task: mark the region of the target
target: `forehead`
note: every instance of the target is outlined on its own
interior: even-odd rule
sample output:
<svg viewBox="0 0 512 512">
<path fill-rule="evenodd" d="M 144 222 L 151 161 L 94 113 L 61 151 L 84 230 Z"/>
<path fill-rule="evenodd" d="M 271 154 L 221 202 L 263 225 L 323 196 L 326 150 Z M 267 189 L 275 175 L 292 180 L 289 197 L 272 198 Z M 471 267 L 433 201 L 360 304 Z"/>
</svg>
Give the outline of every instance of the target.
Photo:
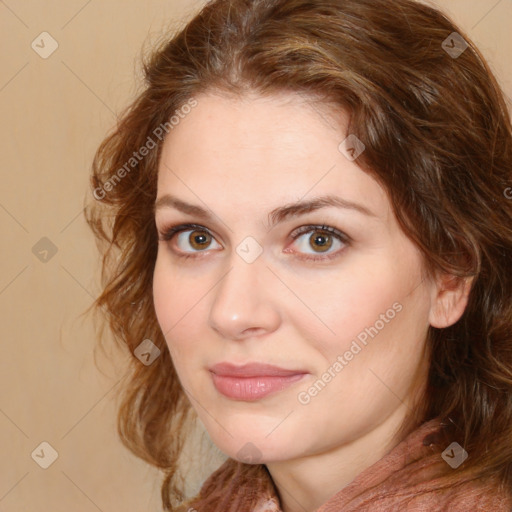
<svg viewBox="0 0 512 512">
<path fill-rule="evenodd" d="M 159 164 L 158 195 L 171 193 L 197 203 L 198 198 L 210 198 L 215 195 L 214 202 L 224 202 L 243 211 L 253 204 L 273 206 L 279 203 L 295 201 L 308 195 L 338 193 L 348 200 L 364 201 L 385 216 L 389 206 L 384 192 L 375 180 L 358 167 L 357 162 L 348 160 L 339 150 L 339 145 L 346 137 L 345 127 L 348 120 L 343 110 L 336 112 L 327 105 L 322 105 L 297 94 L 284 94 L 267 97 L 253 95 L 240 98 L 210 94 L 197 96 L 197 105 L 170 131 L 165 140 Z"/>
</svg>

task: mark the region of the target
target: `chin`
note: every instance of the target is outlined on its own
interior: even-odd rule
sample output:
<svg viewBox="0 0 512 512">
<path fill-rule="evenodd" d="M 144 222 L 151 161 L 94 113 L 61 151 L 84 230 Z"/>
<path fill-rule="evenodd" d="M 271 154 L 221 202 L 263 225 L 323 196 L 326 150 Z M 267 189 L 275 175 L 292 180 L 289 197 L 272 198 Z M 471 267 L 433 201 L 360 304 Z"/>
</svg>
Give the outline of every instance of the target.
<svg viewBox="0 0 512 512">
<path fill-rule="evenodd" d="M 231 428 L 228 435 L 221 427 L 215 426 L 215 432 L 208 431 L 210 437 L 219 450 L 229 457 L 244 463 L 255 464 L 261 464 L 291 459 L 301 455 L 296 451 L 301 449 L 296 443 L 297 436 L 291 436 L 287 434 L 285 439 L 274 431 L 269 435 L 272 429 L 260 429 L 250 428 L 249 422 L 244 428 L 241 424 L 238 428 Z"/>
</svg>

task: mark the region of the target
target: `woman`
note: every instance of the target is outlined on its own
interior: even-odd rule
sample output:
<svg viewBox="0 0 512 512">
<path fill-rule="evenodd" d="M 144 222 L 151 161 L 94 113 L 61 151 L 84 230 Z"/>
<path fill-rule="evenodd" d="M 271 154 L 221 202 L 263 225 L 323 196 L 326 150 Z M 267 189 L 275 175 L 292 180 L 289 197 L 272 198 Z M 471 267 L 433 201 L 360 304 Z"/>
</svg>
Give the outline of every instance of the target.
<svg viewBox="0 0 512 512">
<path fill-rule="evenodd" d="M 133 372 L 119 416 L 119 430 L 124 443 L 136 454 L 166 471 L 161 493 L 165 510 L 229 511 L 512 510 L 512 203 L 507 195 L 512 179 L 512 127 L 503 94 L 484 59 L 465 34 L 436 9 L 408 0 L 215 0 L 152 55 L 145 68 L 147 87 L 98 150 L 91 180 L 96 203 L 86 217 L 104 248 L 104 291 L 95 303 L 106 310 L 113 334 L 133 353 Z M 207 479 L 198 495 L 184 502 L 178 462 L 186 437 L 196 416 L 228 460 Z"/>
</svg>

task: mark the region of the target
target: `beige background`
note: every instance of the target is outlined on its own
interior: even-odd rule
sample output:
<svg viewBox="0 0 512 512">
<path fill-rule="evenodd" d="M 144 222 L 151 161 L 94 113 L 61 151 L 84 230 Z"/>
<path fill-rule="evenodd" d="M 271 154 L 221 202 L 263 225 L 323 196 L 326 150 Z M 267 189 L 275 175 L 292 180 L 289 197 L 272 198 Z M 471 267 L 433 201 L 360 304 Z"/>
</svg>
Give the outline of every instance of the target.
<svg viewBox="0 0 512 512">
<path fill-rule="evenodd" d="M 101 1 L 97 0 L 0 0 L 0 37 L 2 52 L 0 79 L 0 126 L 1 154 L 0 225 L 2 243 L 0 277 L 1 344 L 0 371 L 0 512 L 81 512 L 160 511 L 160 474 L 124 450 L 115 432 L 115 395 L 123 367 L 123 358 L 114 354 L 95 365 L 92 352 L 95 338 L 91 317 L 79 317 L 98 293 L 98 261 L 94 242 L 82 216 L 90 163 L 95 149 L 121 110 L 140 87 L 140 54 L 165 32 L 172 31 L 200 7 L 204 0 Z M 512 0 L 439 0 L 436 4 L 449 13 L 466 30 L 488 58 L 508 97 L 512 97 Z M 30 45 L 45 30 L 60 46 L 51 56 L 43 60 Z M 194 491 L 203 479 L 222 459 L 220 453 L 203 463 L 190 481 L 190 492 Z M 43 470 L 30 455 L 39 461 L 48 460 L 50 450 L 38 448 L 44 440 L 59 453 L 53 465 Z M 47 261 L 41 261 L 33 251 L 34 246 L 43 252 L 48 242 L 39 242 L 44 236 L 51 240 L 58 252 L 46 254 Z"/>
</svg>

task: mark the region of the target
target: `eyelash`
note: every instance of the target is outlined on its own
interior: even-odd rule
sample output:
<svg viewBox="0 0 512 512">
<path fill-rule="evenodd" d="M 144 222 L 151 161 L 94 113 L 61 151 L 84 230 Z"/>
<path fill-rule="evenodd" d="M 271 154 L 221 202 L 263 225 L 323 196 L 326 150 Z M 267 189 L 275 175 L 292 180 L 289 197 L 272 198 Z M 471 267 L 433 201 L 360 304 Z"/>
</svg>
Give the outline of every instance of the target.
<svg viewBox="0 0 512 512">
<path fill-rule="evenodd" d="M 346 246 L 349 245 L 351 240 L 349 236 L 333 227 L 324 225 L 308 225 L 297 228 L 291 235 L 294 241 L 304 234 L 317 231 L 322 232 L 326 232 L 335 237 Z M 159 233 L 159 241 L 168 242 L 177 234 L 187 231 L 201 231 L 214 238 L 213 234 L 206 227 L 196 224 L 187 223 L 163 228 Z M 324 256 L 300 256 L 300 259 L 315 261 L 330 260 L 339 256 L 345 249 L 345 247 L 335 252 Z M 191 253 L 177 253 L 179 257 L 186 259 L 200 257 L 199 254 L 206 251 L 198 251 Z"/>
</svg>

